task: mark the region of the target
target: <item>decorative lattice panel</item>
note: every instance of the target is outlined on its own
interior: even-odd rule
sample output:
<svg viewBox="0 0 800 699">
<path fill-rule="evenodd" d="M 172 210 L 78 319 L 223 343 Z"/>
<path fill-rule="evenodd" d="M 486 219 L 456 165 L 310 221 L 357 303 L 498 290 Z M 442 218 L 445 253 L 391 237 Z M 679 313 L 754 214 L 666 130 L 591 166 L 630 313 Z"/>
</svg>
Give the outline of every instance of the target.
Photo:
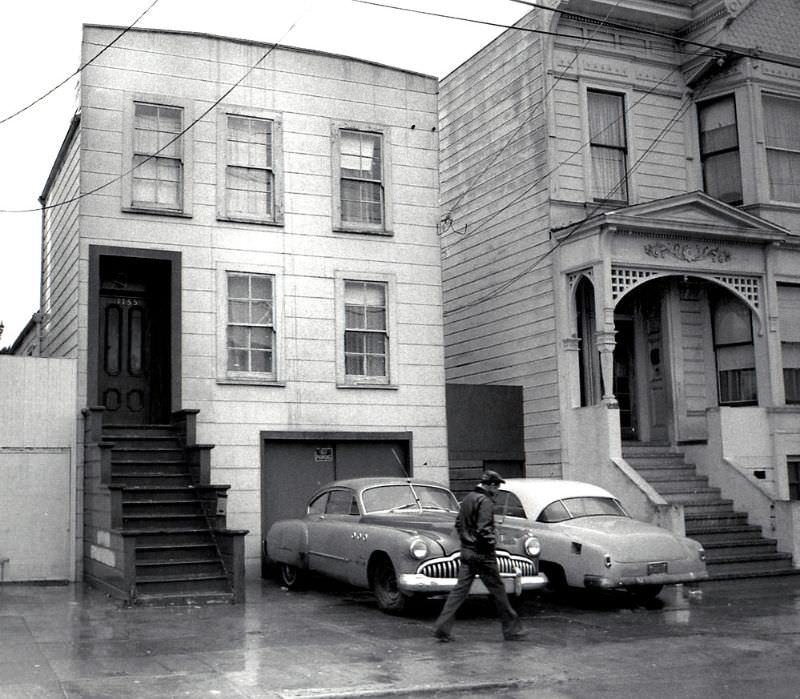
<svg viewBox="0 0 800 699">
<path fill-rule="evenodd" d="M 713 275 L 714 279 L 736 291 L 755 308 L 760 308 L 760 289 L 759 278 L 736 275 Z"/>
<path fill-rule="evenodd" d="M 567 276 L 570 291 L 572 291 L 577 283 L 578 283 L 581 277 L 586 277 L 590 280 L 594 279 L 593 278 L 593 271 L 591 268 L 587 268 L 587 269 L 576 272 L 570 273 Z"/>
<path fill-rule="evenodd" d="M 632 288 L 649 278 L 657 275 L 660 273 L 652 270 L 627 268 L 612 268 L 611 273 L 612 297 L 615 302 Z"/>
<path fill-rule="evenodd" d="M 739 295 L 756 309 L 760 309 L 760 281 L 758 277 L 740 275 L 706 274 L 692 274 L 692 276 L 714 280 L 730 289 Z M 615 302 L 631 289 L 650 278 L 657 276 L 667 276 L 664 271 L 636 268 L 611 268 L 612 297 Z"/>
</svg>

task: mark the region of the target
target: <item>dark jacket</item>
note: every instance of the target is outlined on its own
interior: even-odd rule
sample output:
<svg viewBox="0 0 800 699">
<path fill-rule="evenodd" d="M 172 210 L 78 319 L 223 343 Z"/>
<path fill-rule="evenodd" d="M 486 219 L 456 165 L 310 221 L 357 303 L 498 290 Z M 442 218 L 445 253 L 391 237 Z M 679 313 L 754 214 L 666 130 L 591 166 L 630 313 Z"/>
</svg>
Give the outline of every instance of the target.
<svg viewBox="0 0 800 699">
<path fill-rule="evenodd" d="M 474 490 L 466 495 L 462 501 L 456 521 L 456 528 L 459 534 L 462 547 L 471 549 L 479 553 L 494 554 L 496 543 L 496 533 L 493 510 L 494 504 L 493 500 L 479 484 Z"/>
</svg>

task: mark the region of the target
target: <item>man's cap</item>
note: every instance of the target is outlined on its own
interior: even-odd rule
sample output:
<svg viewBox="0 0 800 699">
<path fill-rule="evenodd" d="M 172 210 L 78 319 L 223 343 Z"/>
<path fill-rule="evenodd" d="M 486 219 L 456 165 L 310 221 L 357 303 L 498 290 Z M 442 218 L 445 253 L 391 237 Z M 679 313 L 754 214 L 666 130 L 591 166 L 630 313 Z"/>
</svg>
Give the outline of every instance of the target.
<svg viewBox="0 0 800 699">
<path fill-rule="evenodd" d="M 487 470 L 482 474 L 480 482 L 483 484 L 496 484 L 498 485 L 506 482 L 498 472 L 491 470 Z"/>
</svg>

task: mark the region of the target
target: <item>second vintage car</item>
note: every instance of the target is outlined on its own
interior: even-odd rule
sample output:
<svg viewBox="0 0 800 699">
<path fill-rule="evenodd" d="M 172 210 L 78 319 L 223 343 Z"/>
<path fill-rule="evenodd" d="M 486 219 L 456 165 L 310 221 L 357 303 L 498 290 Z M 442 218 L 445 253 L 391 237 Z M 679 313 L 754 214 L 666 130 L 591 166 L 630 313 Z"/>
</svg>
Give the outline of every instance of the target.
<svg viewBox="0 0 800 699">
<path fill-rule="evenodd" d="M 388 613 L 401 613 L 413 596 L 432 596 L 445 594 L 455 586 L 459 568 L 459 539 L 454 526 L 459 504 L 452 492 L 441 484 L 410 478 L 382 478 L 373 477 L 336 481 L 324 486 L 311 497 L 304 518 L 278 521 L 268 530 L 266 544 L 268 558 L 279 567 L 282 583 L 291 588 L 307 573 L 313 572 L 373 591 L 380 609 Z M 526 525 L 506 526 L 498 530 L 497 562 L 508 593 L 517 595 L 544 588 L 548 580 L 538 571 L 539 543 Z M 472 589 L 472 594 L 487 594 L 485 587 L 477 578 Z"/>
<path fill-rule="evenodd" d="M 542 546 L 541 567 L 553 588 L 574 587 L 596 589 L 624 589 L 643 600 L 655 597 L 665 584 L 695 582 L 708 578 L 704 550 L 699 542 L 673 533 L 663 528 L 631 518 L 618 499 L 601 487 L 583 482 L 542 478 L 509 478 L 501 487 L 495 502 L 496 517 L 516 526 L 531 526 Z"/>
</svg>

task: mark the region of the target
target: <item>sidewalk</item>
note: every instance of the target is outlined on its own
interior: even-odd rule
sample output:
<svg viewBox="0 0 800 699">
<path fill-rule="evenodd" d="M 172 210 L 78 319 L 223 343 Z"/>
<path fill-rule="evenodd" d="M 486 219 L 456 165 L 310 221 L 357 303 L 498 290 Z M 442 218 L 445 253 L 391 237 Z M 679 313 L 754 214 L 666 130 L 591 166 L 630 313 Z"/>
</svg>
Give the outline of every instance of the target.
<svg viewBox="0 0 800 699">
<path fill-rule="evenodd" d="M 47 587 L 10 585 L 0 588 L 0 699 L 101 699 L 203 697 L 285 699 L 318 699 L 336 697 L 585 697 L 600 698 L 700 696 L 733 698 L 757 695 L 780 699 L 799 696 L 800 672 L 795 667 L 800 644 L 800 576 L 767 580 L 706 584 L 698 595 L 678 587 L 662 592 L 663 604 L 654 610 L 587 600 L 556 600 L 546 595 L 524 605 L 522 610 L 532 641 L 504 643 L 490 604 L 482 601 L 469 603 L 455 627 L 457 642 L 441 645 L 430 636 L 438 605 L 430 602 L 410 617 L 391 617 L 378 611 L 369 593 L 316 586 L 306 592 L 287 592 L 270 580 L 249 583 L 246 604 L 161 608 L 125 608 L 85 585 Z"/>
</svg>

